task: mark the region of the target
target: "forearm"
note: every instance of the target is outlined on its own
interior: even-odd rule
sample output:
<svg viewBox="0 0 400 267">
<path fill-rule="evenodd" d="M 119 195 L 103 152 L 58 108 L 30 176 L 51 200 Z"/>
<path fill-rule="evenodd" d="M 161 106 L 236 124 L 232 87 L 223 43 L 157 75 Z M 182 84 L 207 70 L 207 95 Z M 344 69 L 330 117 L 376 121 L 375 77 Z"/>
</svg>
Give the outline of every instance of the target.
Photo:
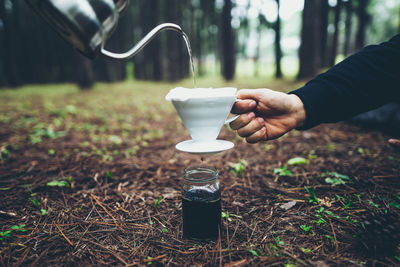
<svg viewBox="0 0 400 267">
<path fill-rule="evenodd" d="M 372 109 L 389 102 L 400 100 L 400 35 L 397 35 L 388 42 L 377 45 L 369 46 L 360 51 L 309 82 L 303 87 L 290 93 L 297 95 L 303 102 L 306 113 L 306 120 L 302 128 L 310 128 L 320 123 L 329 122 L 335 122 L 349 118 L 359 113 Z"/>
</svg>

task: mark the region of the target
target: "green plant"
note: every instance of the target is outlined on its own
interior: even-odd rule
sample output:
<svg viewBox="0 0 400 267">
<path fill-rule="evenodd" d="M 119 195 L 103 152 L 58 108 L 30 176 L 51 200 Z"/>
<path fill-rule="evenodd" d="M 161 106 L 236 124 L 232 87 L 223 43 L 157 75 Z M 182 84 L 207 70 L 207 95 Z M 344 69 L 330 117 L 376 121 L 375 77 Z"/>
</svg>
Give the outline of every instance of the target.
<svg viewBox="0 0 400 267">
<path fill-rule="evenodd" d="M 54 180 L 47 183 L 46 185 L 52 187 L 70 187 L 72 183 L 72 178 L 71 176 L 69 177 L 65 180 Z"/>
<path fill-rule="evenodd" d="M 40 207 L 41 203 L 40 205 L 40 202 L 36 196 L 36 193 L 31 193 L 31 198 L 28 199 L 37 207 Z"/>
<path fill-rule="evenodd" d="M 317 198 L 313 187 L 310 188 L 306 186 L 304 186 L 305 191 L 309 194 L 309 197 L 308 198 L 310 203 L 314 204 L 318 204 L 318 198 Z"/>
<path fill-rule="evenodd" d="M 11 237 L 11 234 L 12 230 L 6 230 L 8 231 L 0 232 L 0 240 L 2 240 L 6 238 Z"/>
<path fill-rule="evenodd" d="M 112 182 L 113 181 L 113 177 L 111 171 L 107 171 L 106 174 L 107 182 Z"/>
<path fill-rule="evenodd" d="M 297 157 L 289 159 L 287 163 L 290 165 L 297 165 L 306 164 L 307 162 L 308 161 L 304 158 L 302 157 Z"/>
<path fill-rule="evenodd" d="M 154 205 L 156 209 L 157 208 L 160 202 L 163 198 L 163 196 L 159 196 L 159 198 L 155 201 Z"/>
<path fill-rule="evenodd" d="M 323 213 L 325 209 L 324 207 L 322 207 L 318 208 L 315 212 L 316 212 L 315 216 L 319 219 L 315 221 L 314 222 L 318 225 L 325 224 L 326 222 L 325 218 L 324 220 L 324 215 Z"/>
<path fill-rule="evenodd" d="M 288 169 L 287 168 L 285 164 L 283 167 L 279 168 L 274 168 L 274 174 L 278 174 L 280 176 L 293 176 L 293 173 Z"/>
<path fill-rule="evenodd" d="M 301 225 L 300 227 L 303 231 L 308 232 L 311 230 L 312 226 Z"/>
<path fill-rule="evenodd" d="M 1 146 L 0 147 L 0 161 L 3 161 L 9 158 L 10 156 L 10 150 L 11 146 L 6 144 Z"/>
<path fill-rule="evenodd" d="M 344 184 L 351 181 L 351 180 L 348 176 L 334 172 L 326 172 L 322 174 L 321 177 L 325 178 L 325 182 L 332 185 L 333 186 Z"/>
<path fill-rule="evenodd" d="M 256 251 L 252 249 L 248 249 L 248 253 L 249 252 L 254 255 L 254 256 L 259 257 L 259 255 Z"/>
<path fill-rule="evenodd" d="M 301 250 L 303 253 L 307 253 L 311 252 L 311 250 L 307 248 L 308 249 L 304 248 L 301 248 Z"/>
<path fill-rule="evenodd" d="M 119 145 L 122 144 L 123 141 L 122 140 L 119 136 L 114 135 L 110 135 L 108 138 L 108 140 L 111 144 L 115 145 Z"/>
<path fill-rule="evenodd" d="M 370 201 L 369 204 L 376 208 L 379 208 L 381 206 L 379 204 L 375 203 L 372 201 Z"/>
<path fill-rule="evenodd" d="M 32 144 L 36 144 L 41 142 L 43 137 L 45 138 L 54 139 L 65 136 L 67 134 L 63 131 L 61 131 L 55 132 L 52 126 L 50 125 L 46 127 L 44 127 L 42 123 L 40 123 L 34 127 L 32 132 L 33 133 L 29 134 L 29 138 Z"/>
<path fill-rule="evenodd" d="M 24 232 L 26 231 L 25 226 L 25 224 L 20 224 L 22 225 L 12 225 L 9 230 L 3 231 L 5 232 L 0 232 L 0 241 L 6 238 L 12 237 L 11 236 L 12 232 L 15 231 Z"/>
<path fill-rule="evenodd" d="M 11 229 L 17 231 L 24 232 L 26 231 L 25 226 L 25 224 L 20 224 L 22 225 L 17 226 L 19 225 L 15 225 L 11 226 Z"/>
<path fill-rule="evenodd" d="M 279 236 L 278 235 L 275 239 L 277 245 L 284 246 L 285 244 L 285 242 L 280 240 Z"/>
<path fill-rule="evenodd" d="M 238 163 L 234 164 L 231 165 L 232 168 L 231 173 L 236 174 L 234 175 L 238 176 L 242 175 L 245 171 L 248 164 L 246 160 L 242 159 L 239 159 Z"/>
<path fill-rule="evenodd" d="M 227 210 L 226 212 L 222 211 L 221 213 L 221 217 L 226 219 L 227 221 L 231 222 L 232 220 L 231 216 L 232 217 L 235 217 L 241 219 L 242 217 L 242 216 L 230 213 Z"/>
</svg>

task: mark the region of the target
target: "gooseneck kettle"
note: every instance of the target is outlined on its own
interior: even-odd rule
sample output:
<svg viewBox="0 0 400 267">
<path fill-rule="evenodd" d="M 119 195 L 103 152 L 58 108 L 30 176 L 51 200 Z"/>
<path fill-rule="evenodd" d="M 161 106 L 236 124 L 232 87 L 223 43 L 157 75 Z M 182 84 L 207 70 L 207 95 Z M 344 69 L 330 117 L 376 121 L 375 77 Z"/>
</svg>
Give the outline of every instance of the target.
<svg viewBox="0 0 400 267">
<path fill-rule="evenodd" d="M 111 35 L 115 29 L 120 15 L 127 7 L 129 0 L 25 0 L 29 5 L 57 31 L 61 36 L 89 58 L 93 58 L 100 53 L 108 57 L 116 59 L 126 59 L 134 56 L 149 42 L 157 35 L 164 30 L 172 30 L 184 35 L 184 33 L 178 25 L 170 23 L 160 24 L 152 30 L 130 50 L 124 53 L 116 53 L 105 50 L 104 47 L 106 41 Z"/>
</svg>

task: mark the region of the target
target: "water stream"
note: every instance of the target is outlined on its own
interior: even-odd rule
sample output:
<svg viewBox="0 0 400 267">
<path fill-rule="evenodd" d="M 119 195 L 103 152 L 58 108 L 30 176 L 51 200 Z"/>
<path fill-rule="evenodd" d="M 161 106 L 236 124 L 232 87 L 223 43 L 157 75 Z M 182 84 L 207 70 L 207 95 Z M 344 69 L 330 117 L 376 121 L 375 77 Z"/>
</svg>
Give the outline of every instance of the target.
<svg viewBox="0 0 400 267">
<path fill-rule="evenodd" d="M 190 60 L 191 69 L 193 78 L 193 82 L 194 88 L 197 88 L 196 82 L 195 73 L 194 65 L 192 55 L 192 50 L 190 44 L 189 39 L 186 33 L 183 32 L 183 36 L 188 52 Z"/>
</svg>

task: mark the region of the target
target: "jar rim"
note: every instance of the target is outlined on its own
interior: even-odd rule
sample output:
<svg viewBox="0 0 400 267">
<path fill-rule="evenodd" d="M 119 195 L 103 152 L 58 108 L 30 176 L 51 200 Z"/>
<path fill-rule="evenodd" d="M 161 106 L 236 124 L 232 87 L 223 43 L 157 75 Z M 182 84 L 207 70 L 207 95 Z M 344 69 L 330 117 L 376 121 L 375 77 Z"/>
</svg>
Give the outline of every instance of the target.
<svg viewBox="0 0 400 267">
<path fill-rule="evenodd" d="M 207 166 L 203 166 L 199 165 L 201 166 L 191 166 L 187 168 L 185 168 L 184 173 L 184 179 L 191 182 L 198 183 L 202 183 L 216 180 L 218 177 L 218 170 L 214 167 Z M 208 174 L 210 175 L 206 175 L 206 177 L 203 176 L 199 177 L 193 176 L 193 174 L 200 174 L 198 173 Z"/>
</svg>

